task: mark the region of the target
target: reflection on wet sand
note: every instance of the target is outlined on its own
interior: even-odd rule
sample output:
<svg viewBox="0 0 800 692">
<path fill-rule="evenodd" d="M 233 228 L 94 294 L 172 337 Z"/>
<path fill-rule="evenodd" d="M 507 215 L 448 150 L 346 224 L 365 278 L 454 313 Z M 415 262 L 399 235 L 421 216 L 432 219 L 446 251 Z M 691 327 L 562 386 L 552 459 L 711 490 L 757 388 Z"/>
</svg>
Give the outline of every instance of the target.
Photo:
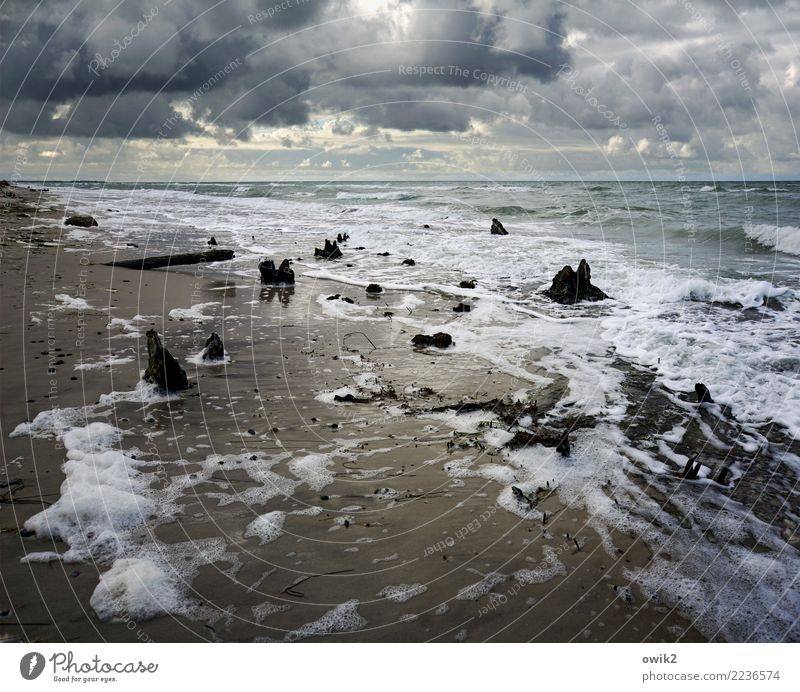
<svg viewBox="0 0 800 692">
<path fill-rule="evenodd" d="M 272 303 L 277 296 L 280 303 L 285 306 L 289 305 L 291 298 L 295 292 L 295 288 L 292 286 L 271 286 L 267 287 L 263 287 L 260 292 L 259 300 Z"/>
</svg>

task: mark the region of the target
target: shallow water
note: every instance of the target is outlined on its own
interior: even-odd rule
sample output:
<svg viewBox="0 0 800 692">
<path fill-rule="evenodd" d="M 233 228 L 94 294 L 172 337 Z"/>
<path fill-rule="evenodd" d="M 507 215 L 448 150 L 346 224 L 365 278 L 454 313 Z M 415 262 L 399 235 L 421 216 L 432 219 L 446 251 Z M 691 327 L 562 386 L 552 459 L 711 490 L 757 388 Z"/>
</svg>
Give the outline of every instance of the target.
<svg viewBox="0 0 800 692">
<path fill-rule="evenodd" d="M 697 381 L 705 381 L 719 402 L 729 405 L 743 423 L 779 422 L 795 437 L 800 429 L 800 388 L 794 386 L 800 362 L 800 302 L 800 228 L 787 225 L 800 214 L 800 182 L 761 182 L 708 184 L 636 183 L 335 183 L 145 184 L 141 185 L 85 183 L 50 187 L 73 208 L 94 213 L 103 220 L 99 239 L 124 253 L 128 241 L 151 253 L 178 252 L 204 245 L 210 235 L 238 252 L 231 269 L 252 279 L 261 256 L 296 257 L 295 272 L 360 284 L 374 281 L 394 287 L 453 289 L 464 276 L 478 279 L 478 293 L 502 303 L 497 324 L 506 324 L 515 310 L 532 310 L 539 314 L 587 318 L 579 337 L 599 353 L 612 346 L 618 355 L 658 370 L 660 380 L 674 390 L 690 392 Z M 540 295 L 558 269 L 585 257 L 591 264 L 593 281 L 616 300 L 607 304 L 561 309 Z M 351 237 L 346 260 L 321 267 L 309 256 L 310 248 L 345 230 Z M 548 326 L 535 335 L 551 344 L 572 341 L 573 328 Z M 482 334 L 480 347 L 497 362 L 497 350 L 509 347 Z M 488 236 L 492 215 L 501 216 L 510 236 Z M 516 337 L 524 340 L 531 325 L 523 325 Z M 400 264 L 407 256 L 417 261 L 413 268 Z M 78 240 L 87 232 L 72 230 L 66 233 Z M 766 299 L 774 299 L 773 308 L 762 307 Z"/>
</svg>

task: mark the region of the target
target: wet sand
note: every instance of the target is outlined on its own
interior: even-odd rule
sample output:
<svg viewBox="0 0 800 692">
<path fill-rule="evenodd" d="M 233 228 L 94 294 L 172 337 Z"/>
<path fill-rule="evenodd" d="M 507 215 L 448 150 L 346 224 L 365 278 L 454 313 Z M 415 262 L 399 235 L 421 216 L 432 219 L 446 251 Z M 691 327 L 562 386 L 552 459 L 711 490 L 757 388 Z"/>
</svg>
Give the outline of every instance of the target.
<svg viewBox="0 0 800 692">
<path fill-rule="evenodd" d="M 417 415 L 438 406 L 499 398 L 526 388 L 544 412 L 561 397 L 565 383 L 557 378 L 542 388 L 500 372 L 481 359 L 411 348 L 409 333 L 397 315 L 357 327 L 335 317 L 336 301 L 317 301 L 321 293 L 342 293 L 362 305 L 379 304 L 396 313 L 401 295 L 388 291 L 372 299 L 360 289 L 299 277 L 295 289 L 268 288 L 225 273 L 225 265 L 144 272 L 102 266 L 110 258 L 89 240 L 99 229 L 88 229 L 85 243 L 58 240 L 68 228 L 38 223 L 64 216 L 48 196 L 21 190 L 2 214 L 2 428 L 3 462 L 0 493 L 1 612 L 0 637 L 36 641 L 240 641 L 298 639 L 297 629 L 340 607 L 338 623 L 321 636 L 301 629 L 313 641 L 691 641 L 704 639 L 684 616 L 641 593 L 627 572 L 646 565 L 653 555 L 643 541 L 623 531 L 612 532 L 615 551 L 608 552 L 584 508 L 551 493 L 539 506 L 547 521 L 520 518 L 497 504 L 498 484 L 481 477 L 456 477 L 444 468 L 462 462 L 509 465 L 479 433 L 500 423 L 482 419 Z M 100 620 L 89 602 L 101 576 L 111 567 L 109 560 L 22 562 L 29 553 L 66 550 L 64 545 L 23 531 L 25 521 L 59 498 L 65 452 L 54 438 L 9 435 L 17 425 L 48 409 L 93 406 L 107 393 L 134 391 L 146 362 L 145 328 L 156 328 L 188 373 L 192 387 L 174 399 L 153 404 L 132 399 L 92 408 L 90 420 L 104 420 L 124 431 L 123 448 L 138 451 L 156 477 L 152 491 L 163 490 L 177 509 L 171 517 L 145 516 L 135 538 L 143 551 L 154 551 L 180 575 L 193 614 Z M 378 375 L 369 403 L 320 402 L 318 393 L 350 385 L 360 375 Z M 199 367 L 187 362 L 213 330 L 223 336 L 230 363 Z M 269 543 L 245 530 L 260 514 L 286 512 L 282 533 Z M 330 455 L 320 477 L 300 484 L 291 461 L 314 454 Z M 257 480 L 260 467 L 292 482 L 291 492 L 262 492 L 272 481 Z M 453 298 L 429 294 L 420 310 L 449 314 Z M 53 308 L 61 294 L 83 298 L 95 309 Z M 378 595 L 386 586 L 412 585 L 396 601 Z M 168 316 L 171 310 L 216 302 L 182 319 Z M 75 370 L 75 366 L 110 359 L 110 366 Z M 512 576 L 529 569 L 527 580 Z"/>
</svg>

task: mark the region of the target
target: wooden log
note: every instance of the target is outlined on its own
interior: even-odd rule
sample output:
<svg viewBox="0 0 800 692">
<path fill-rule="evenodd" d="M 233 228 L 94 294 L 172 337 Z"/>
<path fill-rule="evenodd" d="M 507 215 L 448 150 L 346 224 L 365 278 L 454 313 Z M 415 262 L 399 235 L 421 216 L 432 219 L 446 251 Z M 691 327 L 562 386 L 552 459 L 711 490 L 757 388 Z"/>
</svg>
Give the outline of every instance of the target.
<svg viewBox="0 0 800 692">
<path fill-rule="evenodd" d="M 180 265 L 226 261 L 234 258 L 234 250 L 210 249 L 199 252 L 177 254 L 122 260 L 117 260 L 104 264 L 108 266 L 121 267 L 142 270 L 147 270 Z"/>
</svg>

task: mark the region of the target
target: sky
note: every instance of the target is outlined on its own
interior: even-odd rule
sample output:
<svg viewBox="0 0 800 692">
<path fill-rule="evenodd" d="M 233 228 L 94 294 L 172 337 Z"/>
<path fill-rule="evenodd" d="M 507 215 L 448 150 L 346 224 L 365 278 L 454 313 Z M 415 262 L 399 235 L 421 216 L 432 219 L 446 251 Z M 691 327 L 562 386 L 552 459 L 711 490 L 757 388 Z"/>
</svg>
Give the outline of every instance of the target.
<svg viewBox="0 0 800 692">
<path fill-rule="evenodd" d="M 579 0 L 137 0 L 0 0 L 0 176 L 13 180 L 181 181 L 434 179 L 553 180 L 800 178 L 800 140 L 796 123 L 800 107 L 800 0 Z"/>
</svg>

